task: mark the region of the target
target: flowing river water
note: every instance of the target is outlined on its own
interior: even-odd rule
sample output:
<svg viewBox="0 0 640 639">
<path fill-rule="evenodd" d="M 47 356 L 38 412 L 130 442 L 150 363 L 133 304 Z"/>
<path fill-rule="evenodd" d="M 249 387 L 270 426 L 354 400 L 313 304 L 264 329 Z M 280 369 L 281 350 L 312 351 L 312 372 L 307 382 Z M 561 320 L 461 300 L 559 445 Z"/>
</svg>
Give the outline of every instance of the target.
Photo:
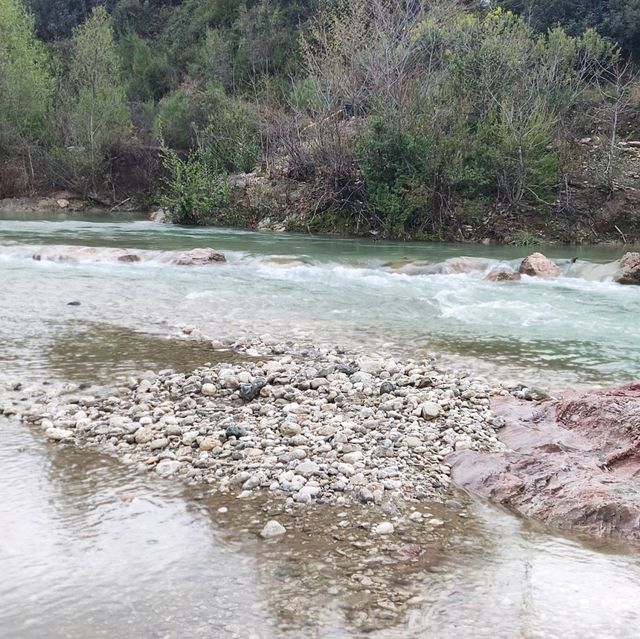
<svg viewBox="0 0 640 639">
<path fill-rule="evenodd" d="M 630 548 L 591 545 L 533 526 L 497 509 L 456 494 L 453 506 L 430 509 L 444 524 L 403 540 L 430 549 L 419 561 L 406 563 L 386 549 L 372 549 L 364 537 L 337 535 L 333 525 L 344 513 L 320 506 L 302 520 L 285 522 L 291 534 L 272 543 L 259 540 L 266 505 L 221 497 L 137 474 L 133 469 L 94 451 L 50 444 L 12 418 L 0 417 L 0 638 L 73 637 L 232 637 L 245 638 L 350 637 L 633 638 L 640 628 L 640 556 Z M 84 219 L 45 215 L 0 217 L 0 403 L 16 384 L 105 383 L 136 371 L 172 367 L 182 370 L 228 355 L 202 343 L 167 340 L 183 324 L 215 338 L 267 334 L 374 350 L 384 345 L 401 353 L 438 352 L 447 364 L 551 391 L 568 386 L 617 383 L 640 377 L 640 288 L 612 284 L 601 265 L 621 257 L 620 248 L 542 248 L 548 256 L 563 260 L 564 278 L 498 283 L 483 281 L 484 272 L 498 264 L 516 265 L 530 248 L 388 243 L 165 226 L 128 218 Z M 174 251 L 210 245 L 225 252 L 229 263 L 208 268 L 180 268 L 168 263 Z M 43 245 L 98 246 L 97 259 L 81 263 L 34 261 L 32 255 Z M 135 249 L 143 259 L 135 263 L 113 263 L 99 257 L 113 247 Z M 426 260 L 437 267 L 417 275 L 383 266 L 404 259 Z M 481 269 L 453 274 L 450 260 L 460 256 L 483 258 Z"/>
</svg>

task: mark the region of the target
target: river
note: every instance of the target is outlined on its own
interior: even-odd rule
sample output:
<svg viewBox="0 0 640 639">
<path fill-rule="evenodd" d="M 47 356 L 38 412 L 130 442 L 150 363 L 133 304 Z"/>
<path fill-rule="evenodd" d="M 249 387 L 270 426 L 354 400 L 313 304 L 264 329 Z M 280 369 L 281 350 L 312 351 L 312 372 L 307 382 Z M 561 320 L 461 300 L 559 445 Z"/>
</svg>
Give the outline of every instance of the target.
<svg viewBox="0 0 640 639">
<path fill-rule="evenodd" d="M 153 479 L 96 452 L 49 444 L 11 418 L 0 418 L 0 638 L 71 637 L 371 637 L 628 638 L 639 636 L 640 558 L 630 548 L 591 545 L 551 533 L 459 494 L 455 508 L 431 508 L 444 525 L 404 541 L 429 548 L 424 560 L 408 563 L 366 546 L 366 540 L 323 533 L 342 513 L 318 508 L 302 522 L 286 522 L 293 534 L 275 542 L 262 542 L 256 534 L 263 522 L 260 502 L 240 502 Z M 184 370 L 222 355 L 206 345 L 165 339 L 186 324 L 215 339 L 260 333 L 374 349 L 384 344 L 402 353 L 439 352 L 445 363 L 550 391 L 568 386 L 615 383 L 640 377 L 640 341 L 637 336 L 640 289 L 589 278 L 594 265 L 620 258 L 620 248 L 541 248 L 557 259 L 580 258 L 561 279 L 497 283 L 483 281 L 483 272 L 412 275 L 383 268 L 386 263 L 409 258 L 438 263 L 463 255 L 484 258 L 488 266 L 517 263 L 531 248 L 408 244 L 164 226 L 126 217 L 84 219 L 45 215 L 0 217 L 0 279 L 3 295 L 0 317 L 0 401 L 17 384 L 107 383 L 135 371 L 173 367 Z M 136 248 L 144 258 L 138 263 L 91 262 L 76 264 L 33 261 L 32 254 L 42 245 L 71 245 Z M 190 269 L 168 265 L 168 252 L 209 245 L 226 252 L 227 265 Z"/>
</svg>

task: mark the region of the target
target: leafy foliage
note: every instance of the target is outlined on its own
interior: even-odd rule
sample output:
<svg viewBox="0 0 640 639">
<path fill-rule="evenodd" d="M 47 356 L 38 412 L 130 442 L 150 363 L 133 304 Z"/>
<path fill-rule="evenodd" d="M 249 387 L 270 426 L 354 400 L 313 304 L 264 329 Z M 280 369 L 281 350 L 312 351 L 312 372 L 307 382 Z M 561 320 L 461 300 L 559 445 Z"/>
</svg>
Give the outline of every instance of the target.
<svg viewBox="0 0 640 639">
<path fill-rule="evenodd" d="M 96 7 L 88 21 L 74 31 L 73 48 L 68 76 L 68 91 L 63 109 L 66 142 L 68 150 L 67 159 L 73 171 L 73 179 L 77 186 L 91 189 L 96 192 L 108 154 L 115 148 L 128 142 L 132 131 L 130 112 L 127 103 L 124 85 L 121 78 L 120 61 L 113 35 L 111 20 L 104 7 Z"/>
<path fill-rule="evenodd" d="M 219 172 L 217 164 L 206 149 L 198 148 L 189 153 L 185 160 L 172 150 L 165 148 L 163 162 L 164 168 L 168 176 L 165 180 L 165 188 L 161 198 L 161 204 L 169 213 L 173 222 L 180 224 L 200 224 L 210 219 L 215 210 L 229 201 L 229 187 L 226 175 Z"/>
<path fill-rule="evenodd" d="M 620 69 L 625 54 L 590 25 L 618 39 L 628 52 L 635 51 L 637 0 L 578 1 L 503 0 L 498 6 L 452 0 L 89 0 L 27 0 L 34 17 L 16 0 L 0 0 L 0 150 L 24 163 L 21 147 L 53 154 L 57 161 L 31 170 L 91 195 L 117 199 L 120 188 L 152 191 L 163 170 L 170 176 L 166 192 L 178 219 L 200 224 L 222 200 L 221 187 L 227 174 L 260 170 L 306 182 L 318 199 L 312 216 L 320 220 L 324 212 L 363 227 L 379 226 L 392 235 L 421 233 L 436 237 L 443 226 L 475 224 L 487 209 L 552 211 L 572 168 L 580 162 L 574 140 L 609 127 L 612 131 L 592 165 L 604 167 L 606 188 L 615 189 L 617 129 L 622 108 L 635 108 Z M 34 27 L 42 39 L 54 43 L 47 48 L 34 37 Z"/>
<path fill-rule="evenodd" d="M 34 36 L 34 22 L 32 17 L 17 0 L 0 0 L 0 149 L 10 147 L 18 143 L 20 137 L 44 140 L 49 139 L 48 121 L 53 101 L 54 82 L 48 57 L 44 47 Z"/>
<path fill-rule="evenodd" d="M 640 55 L 640 2 L 634 0 L 501 0 L 500 5 L 505 8 L 529 17 L 534 27 L 543 32 L 558 25 L 562 25 L 568 33 L 578 36 L 588 29 L 594 29 L 618 43 L 630 54 L 636 56 Z"/>
</svg>

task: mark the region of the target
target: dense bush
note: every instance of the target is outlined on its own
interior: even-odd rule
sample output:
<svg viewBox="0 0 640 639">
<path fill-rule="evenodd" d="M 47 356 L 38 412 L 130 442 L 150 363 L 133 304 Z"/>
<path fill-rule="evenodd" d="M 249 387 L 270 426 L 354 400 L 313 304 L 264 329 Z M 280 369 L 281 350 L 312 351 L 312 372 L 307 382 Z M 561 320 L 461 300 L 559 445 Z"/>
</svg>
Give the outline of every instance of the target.
<svg viewBox="0 0 640 639">
<path fill-rule="evenodd" d="M 361 138 L 357 150 L 359 163 L 372 203 L 384 216 L 387 222 L 396 233 L 402 233 L 407 223 L 415 212 L 413 208 L 416 204 L 414 196 L 417 190 L 431 181 L 433 169 L 431 162 L 431 141 L 419 133 L 403 130 L 396 125 L 389 125 L 385 120 L 375 120 Z M 421 208 L 427 208 L 430 202 L 424 201 Z"/>
<path fill-rule="evenodd" d="M 166 149 L 164 153 L 164 168 L 168 176 L 165 180 L 165 188 L 160 200 L 162 205 L 166 209 L 174 223 L 183 224 L 196 224 L 203 223 L 210 219 L 217 209 L 227 203 L 229 195 L 227 176 L 220 172 L 217 163 L 206 149 L 198 148 L 189 153 L 185 160 L 174 151 Z"/>
<path fill-rule="evenodd" d="M 562 25 L 567 32 L 577 36 L 591 28 L 618 43 L 629 53 L 637 57 L 640 53 L 640 2 L 636 0 L 500 0 L 500 6 L 523 15 L 530 19 L 534 27 L 543 32 L 557 25 Z"/>
</svg>

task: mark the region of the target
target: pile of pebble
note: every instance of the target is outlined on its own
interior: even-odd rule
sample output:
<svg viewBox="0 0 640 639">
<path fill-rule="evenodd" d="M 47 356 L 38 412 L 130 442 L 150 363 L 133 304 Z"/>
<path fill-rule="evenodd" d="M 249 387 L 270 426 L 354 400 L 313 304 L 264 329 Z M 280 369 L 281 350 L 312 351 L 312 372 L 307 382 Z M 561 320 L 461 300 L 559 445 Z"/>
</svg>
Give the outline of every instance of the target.
<svg viewBox="0 0 640 639">
<path fill-rule="evenodd" d="M 213 489 L 248 496 L 259 490 L 268 490 L 292 503 L 344 503 L 348 499 L 379 504 L 401 502 L 410 499 L 432 499 L 444 495 L 450 483 L 449 470 L 443 460 L 450 452 L 464 448 L 492 451 L 504 448 L 495 435 L 501 423 L 489 408 L 489 395 L 500 390 L 489 388 L 486 382 L 462 374 L 439 370 L 434 361 L 400 361 L 388 355 L 363 355 L 334 348 L 310 347 L 294 343 L 276 344 L 259 338 L 235 343 L 232 348 L 246 357 L 233 364 L 204 365 L 187 375 L 168 370 L 130 378 L 101 397 L 65 392 L 44 395 L 21 414 L 25 422 L 43 429 L 49 439 L 92 445 L 162 477 L 177 477 L 187 481 L 211 484 Z"/>
</svg>

